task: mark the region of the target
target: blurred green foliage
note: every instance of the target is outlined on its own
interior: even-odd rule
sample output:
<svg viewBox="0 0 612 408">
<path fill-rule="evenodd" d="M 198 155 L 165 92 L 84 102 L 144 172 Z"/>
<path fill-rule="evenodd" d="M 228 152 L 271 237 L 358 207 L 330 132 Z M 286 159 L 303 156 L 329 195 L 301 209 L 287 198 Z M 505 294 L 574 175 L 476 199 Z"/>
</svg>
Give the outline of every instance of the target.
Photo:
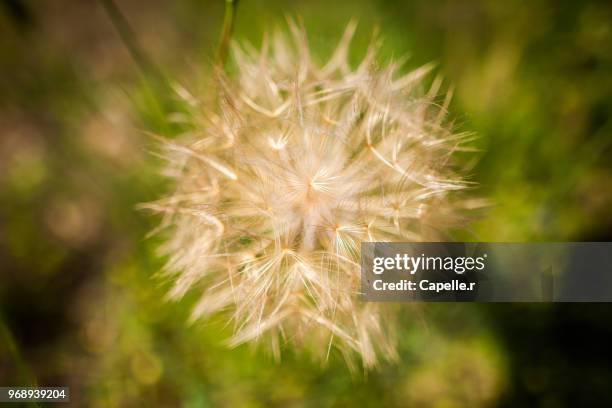
<svg viewBox="0 0 612 408">
<path fill-rule="evenodd" d="M 168 121 L 167 113 L 178 109 L 166 83 L 139 70 L 97 1 L 3 1 L 0 14 L 0 299 L 0 385 L 69 385 L 74 406 L 485 406 L 525 404 L 547 406 L 577 405 L 572 401 L 603 401 L 611 375 L 596 353 L 605 353 L 611 312 L 607 306 L 433 304 L 416 307 L 405 305 L 400 337 L 401 363 L 370 372 L 350 374 L 340 356 L 333 355 L 325 367 L 287 349 L 280 364 L 256 348 L 225 349 L 227 329 L 221 320 L 195 325 L 186 324 L 192 298 L 175 303 L 164 302 L 166 282 L 156 276 L 163 262 L 156 254 L 158 238 L 144 239 L 156 220 L 134 209 L 137 204 L 156 198 L 166 187 L 158 175 L 160 163 L 149 152 L 153 143 L 143 130 L 171 137 L 182 129 Z M 240 0 L 234 38 L 259 43 L 264 32 L 283 26 L 285 16 L 302 18 L 313 48 L 322 57 L 329 54 L 350 18 L 360 23 L 351 52 L 355 61 L 362 55 L 376 26 L 383 40 L 381 61 L 409 54 L 407 69 L 434 61 L 456 94 L 450 111 L 459 129 L 476 132 L 481 151 L 473 176 L 481 185 L 474 193 L 491 199 L 491 209 L 456 238 L 494 241 L 561 240 L 610 240 L 612 227 L 611 143 L 612 89 L 612 8 L 608 2 L 522 1 L 279 1 Z M 222 20 L 223 1 L 150 1 L 118 0 L 142 48 L 167 79 L 194 87 L 205 87 Z M 582 333 L 582 341 L 563 342 L 567 332 Z"/>
</svg>

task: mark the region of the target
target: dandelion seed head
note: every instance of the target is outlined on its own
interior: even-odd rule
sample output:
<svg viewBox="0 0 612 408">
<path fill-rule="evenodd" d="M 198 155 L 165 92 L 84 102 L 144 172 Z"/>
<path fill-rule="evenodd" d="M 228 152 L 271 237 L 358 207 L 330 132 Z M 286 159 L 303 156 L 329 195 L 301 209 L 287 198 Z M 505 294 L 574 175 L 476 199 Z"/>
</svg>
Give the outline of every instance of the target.
<svg viewBox="0 0 612 408">
<path fill-rule="evenodd" d="M 466 135 L 454 134 L 446 122 L 446 104 L 438 103 L 439 81 L 424 91 L 423 79 L 432 68 L 428 65 L 400 76 L 397 62 L 381 67 L 375 65 L 376 45 L 371 47 L 360 64 L 353 68 L 347 62 L 347 50 L 356 25 L 350 24 L 331 58 L 321 65 L 311 56 L 304 31 L 290 22 L 291 35 L 278 34 L 265 40 L 260 49 L 234 43 L 232 50 L 237 73 L 220 78 L 215 103 L 201 103 L 181 86 L 179 94 L 190 108 L 193 130 L 183 137 L 162 143 L 169 167 L 165 174 L 174 180 L 174 193 L 144 206 L 163 214 L 161 227 L 167 229 L 163 251 L 168 257 L 166 269 L 174 284 L 171 295 L 177 299 L 189 290 L 202 291 L 191 317 L 196 320 L 221 312 L 233 324 L 232 346 L 254 341 L 265 341 L 277 356 L 283 344 L 307 347 L 324 358 L 335 348 L 351 362 L 358 355 L 366 368 L 396 356 L 391 313 L 382 313 L 380 305 L 359 301 L 361 241 L 417 241 L 433 239 L 422 231 L 447 230 L 461 209 L 455 194 L 466 186 L 454 162 L 455 152 L 461 150 Z"/>
</svg>

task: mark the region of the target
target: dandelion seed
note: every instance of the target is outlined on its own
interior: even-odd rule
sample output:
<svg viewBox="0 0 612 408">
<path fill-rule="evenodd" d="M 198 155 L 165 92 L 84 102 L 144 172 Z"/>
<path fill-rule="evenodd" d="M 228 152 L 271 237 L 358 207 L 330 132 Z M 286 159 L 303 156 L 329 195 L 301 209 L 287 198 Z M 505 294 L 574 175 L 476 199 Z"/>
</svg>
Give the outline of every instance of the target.
<svg viewBox="0 0 612 408">
<path fill-rule="evenodd" d="M 167 270 L 174 278 L 173 296 L 178 297 L 190 290 L 204 290 L 191 318 L 195 320 L 222 312 L 235 328 L 229 343 L 232 347 L 250 341 L 267 341 L 277 357 L 282 343 L 309 347 L 324 359 L 334 347 L 354 365 L 353 356 L 360 356 L 365 367 L 375 366 L 381 359 L 395 358 L 392 313 L 381 313 L 381 305 L 359 302 L 359 244 L 363 241 L 399 241 L 432 240 L 421 231 L 449 228 L 450 215 L 463 211 L 456 192 L 467 186 L 453 166 L 454 154 L 471 135 L 456 135 L 443 122 L 448 102 L 436 104 L 440 80 L 435 80 L 430 91 L 421 90 L 423 77 L 433 68 L 429 64 L 398 78 L 396 64 L 376 68 L 373 64 L 377 48 L 373 45 L 358 68 L 351 70 L 346 54 L 355 27 L 351 23 L 329 62 L 318 66 L 309 51 L 304 32 L 291 22 L 291 38 L 278 34 L 258 52 L 251 46 L 232 46 L 237 68 L 235 76 L 220 78 L 218 104 L 206 106 L 181 87 L 179 93 L 188 105 L 200 107 L 191 117 L 195 132 L 166 144 L 164 154 L 171 168 L 164 173 L 175 180 L 174 194 L 145 207 L 165 214 L 162 225 L 168 230 L 163 250 L 168 257 Z"/>
</svg>

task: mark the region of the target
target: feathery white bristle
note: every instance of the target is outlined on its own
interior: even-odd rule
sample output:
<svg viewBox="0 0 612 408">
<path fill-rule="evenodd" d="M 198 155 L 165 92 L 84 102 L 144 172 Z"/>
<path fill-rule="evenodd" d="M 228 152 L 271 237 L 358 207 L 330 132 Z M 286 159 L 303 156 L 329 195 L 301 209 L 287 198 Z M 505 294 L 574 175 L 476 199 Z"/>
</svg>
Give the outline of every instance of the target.
<svg viewBox="0 0 612 408">
<path fill-rule="evenodd" d="M 325 357 L 331 344 L 348 357 L 357 353 L 367 368 L 376 364 L 379 357 L 394 358 L 395 352 L 389 313 L 381 314 L 381 305 L 362 303 L 358 298 L 360 273 L 359 254 L 361 241 L 409 241 L 432 239 L 422 234 L 424 227 L 446 229 L 459 207 L 453 193 L 467 186 L 452 168 L 453 153 L 458 150 L 464 136 L 453 134 L 443 123 L 447 102 L 441 107 L 434 102 L 441 83 L 435 80 L 430 93 L 421 90 L 423 77 L 432 69 L 430 64 L 397 78 L 397 65 L 376 68 L 373 63 L 376 50 L 373 46 L 357 69 L 351 69 L 346 55 L 355 26 L 351 23 L 329 62 L 321 67 L 313 62 L 303 31 L 291 23 L 292 41 L 279 34 L 257 52 L 253 47 L 234 45 L 233 52 L 237 73 L 220 81 L 218 103 L 208 106 L 196 103 L 193 96 L 182 88 L 180 93 L 193 109 L 194 135 L 164 144 L 176 190 L 172 195 L 146 207 L 164 214 L 169 237 L 163 248 L 168 257 L 167 270 L 176 278 L 172 296 L 179 297 L 198 283 L 205 288 L 192 316 L 196 319 L 219 312 L 226 313 L 235 327 L 231 346 L 267 337 L 277 356 L 280 341 L 312 346 Z"/>
</svg>

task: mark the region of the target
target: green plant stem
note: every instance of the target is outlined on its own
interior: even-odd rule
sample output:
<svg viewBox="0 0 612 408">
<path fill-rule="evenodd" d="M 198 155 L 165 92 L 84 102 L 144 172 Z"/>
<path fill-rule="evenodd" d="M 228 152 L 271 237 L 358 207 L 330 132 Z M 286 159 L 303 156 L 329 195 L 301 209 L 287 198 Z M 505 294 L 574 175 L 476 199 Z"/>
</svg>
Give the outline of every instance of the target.
<svg viewBox="0 0 612 408">
<path fill-rule="evenodd" d="M 161 80 L 163 83 L 163 76 L 159 70 L 146 55 L 139 44 L 134 33 L 125 17 L 123 15 L 113 0 L 99 0 L 109 17 L 112 23 L 135 62 L 144 75 L 147 76 L 151 75 L 157 80 Z"/>
<path fill-rule="evenodd" d="M 236 11 L 238 0 L 225 0 L 225 12 L 222 31 L 217 55 L 217 64 L 222 68 L 224 67 L 227 59 L 228 50 L 230 41 L 234 26 L 235 21 Z"/>
<path fill-rule="evenodd" d="M 14 362 L 18 378 L 13 379 L 20 382 L 11 384 L 3 384 L 7 386 L 24 386 L 35 387 L 37 386 L 37 382 L 35 378 L 24 359 L 23 359 L 16 341 L 13 336 L 9 327 L 5 321 L 3 316 L 0 312 L 0 340 L 6 345 L 8 353 Z M 31 407 L 39 407 L 39 404 L 30 401 L 26 406 Z"/>
<path fill-rule="evenodd" d="M 166 117 L 166 104 L 163 95 L 170 95 L 171 86 L 162 72 L 152 61 L 146 54 L 138 42 L 136 37 L 127 20 L 121 12 L 113 0 L 99 0 L 110 20 L 140 71 L 144 80 L 145 89 L 153 104 L 153 108 L 159 117 Z M 161 130 L 168 133 L 169 131 L 166 121 L 161 126 Z"/>
</svg>

